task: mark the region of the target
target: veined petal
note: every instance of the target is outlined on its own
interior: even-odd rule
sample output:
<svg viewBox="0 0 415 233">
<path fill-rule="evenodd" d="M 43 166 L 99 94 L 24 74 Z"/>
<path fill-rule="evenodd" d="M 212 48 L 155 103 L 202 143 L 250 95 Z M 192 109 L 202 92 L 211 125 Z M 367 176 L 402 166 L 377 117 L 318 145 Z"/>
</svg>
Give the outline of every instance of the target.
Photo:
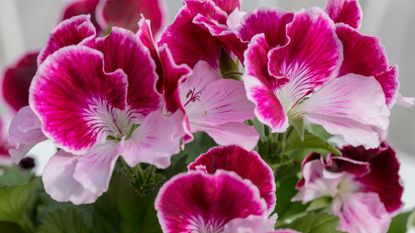
<svg viewBox="0 0 415 233">
<path fill-rule="evenodd" d="M 295 14 L 293 22 L 288 25 L 287 34 L 289 38 L 289 42 L 284 46 L 275 48 L 270 51 L 268 67 L 269 71 L 273 76 L 278 77 L 288 78 L 289 82 L 285 85 L 276 91 L 279 99 L 287 112 L 302 99 L 320 87 L 335 75 L 341 63 L 342 56 L 341 51 L 342 47 L 335 33 L 335 25 L 321 9 L 317 8 L 312 8 L 311 10 L 305 11 L 301 11 Z"/>
<path fill-rule="evenodd" d="M 152 31 L 156 34 L 160 31 L 164 24 L 165 20 L 165 11 L 163 1 L 159 0 L 125 0 L 121 1 L 115 0 L 104 0 L 99 3 L 96 11 L 97 15 L 97 20 L 100 26 L 104 29 L 115 26 L 125 28 L 135 32 L 139 29 L 137 23 L 140 19 L 142 14 L 143 16 L 151 20 L 152 24 Z"/>
<path fill-rule="evenodd" d="M 362 147 L 346 147 L 342 149 L 343 156 L 358 161 L 364 161 L 370 165 L 370 172 L 366 175 L 355 178 L 363 185 L 363 190 L 367 192 L 373 192 L 378 194 L 381 201 L 384 204 L 387 211 L 393 214 L 397 212 L 403 205 L 402 200 L 403 187 L 400 181 L 399 171 L 400 165 L 395 152 L 388 144 L 382 143 L 380 147 L 372 150 L 366 150 Z"/>
<path fill-rule="evenodd" d="M 215 12 L 211 10 L 216 6 L 209 1 L 188 1 L 184 7 L 180 11 L 173 22 L 165 31 L 162 35 L 160 40 L 159 45 L 167 44 L 167 46 L 170 50 L 177 64 L 186 64 L 193 68 L 199 60 L 204 60 L 214 67 L 218 67 L 218 63 L 221 50 L 221 42 L 217 39 L 211 36 L 209 32 L 197 25 L 193 23 L 193 19 L 200 11 L 209 12 Z M 194 2 L 195 5 L 199 4 L 201 9 L 197 11 L 189 6 L 189 2 Z M 226 21 L 226 15 L 224 12 L 223 19 Z M 211 7 L 205 9 L 202 7 Z"/>
<path fill-rule="evenodd" d="M 360 28 L 361 24 L 362 16 L 362 10 L 359 4 L 358 0 L 328 0 L 326 8 L 326 11 L 332 20 L 336 23 L 344 23 L 354 28 Z"/>
<path fill-rule="evenodd" d="M 97 29 L 99 31 L 101 31 L 101 29 L 96 21 L 96 8 L 99 2 L 99 0 L 70 0 L 72 1 L 67 1 L 62 14 L 62 20 L 64 20 L 72 18 L 72 17 L 85 14 L 86 15 L 90 15 L 91 17 L 91 21 Z"/>
<path fill-rule="evenodd" d="M 201 61 L 195 67 L 192 75 L 184 80 L 179 86 L 181 102 L 189 118 L 190 124 L 194 123 L 212 125 L 217 125 L 235 122 L 243 122 L 254 117 L 254 106 L 246 97 L 244 87 L 242 82 L 236 80 L 222 79 L 219 72 L 210 67 L 208 63 Z"/>
<path fill-rule="evenodd" d="M 113 28 L 110 34 L 102 39 L 97 39 L 95 48 L 103 53 L 104 57 L 105 70 L 108 72 L 113 72 L 120 68 L 128 76 L 128 87 L 127 102 L 131 109 L 137 114 L 142 117 L 157 109 L 160 105 L 160 96 L 156 91 L 157 75 L 155 71 L 156 67 L 148 51 L 145 47 L 132 32 L 121 28 Z"/>
<path fill-rule="evenodd" d="M 399 84 L 397 80 L 397 67 L 395 66 L 390 67 L 388 64 L 387 58 L 385 50 L 380 41 L 377 37 L 366 36 L 361 34 L 360 32 L 346 25 L 338 25 L 336 30 L 337 34 L 343 45 L 344 60 L 339 71 L 339 77 L 349 73 L 357 74 L 369 77 L 372 76 L 376 78 L 382 87 L 385 94 L 386 102 L 390 107 L 396 98 L 399 87 Z"/>
<path fill-rule="evenodd" d="M 239 9 L 240 9 L 241 5 L 241 0 L 212 0 L 216 5 L 224 11 L 228 13 L 226 14 L 231 14 L 234 10 Z"/>
<path fill-rule="evenodd" d="M 362 145 L 366 148 L 375 148 L 379 146 L 382 141 L 389 124 L 389 111 L 384 99 L 384 94 L 378 82 L 372 77 L 366 77 L 354 74 L 350 74 L 330 81 L 314 94 L 303 102 L 295 109 L 296 113 L 303 114 L 305 119 L 309 122 L 323 126 L 330 134 L 341 136 L 345 141 L 351 145 L 356 146 Z"/>
<path fill-rule="evenodd" d="M 9 142 L 11 146 L 9 152 L 15 163 L 18 164 L 24 157 L 29 151 L 29 150 L 37 144 L 47 139 L 44 135 L 41 129 L 41 123 L 38 117 L 34 113 L 30 107 L 31 106 L 25 106 L 19 110 L 13 119 L 10 125 L 9 132 Z"/>
<path fill-rule="evenodd" d="M 220 169 L 234 172 L 241 177 L 249 180 L 258 187 L 261 196 L 267 203 L 268 209 L 272 212 L 274 208 L 276 200 L 275 190 L 276 191 L 274 174 L 270 167 L 262 159 L 255 151 L 248 151 L 240 147 L 233 145 L 234 146 L 218 147 L 214 147 L 204 154 L 200 155 L 197 159 L 188 166 L 188 170 L 198 170 L 201 166 L 206 173 L 212 174 Z"/>
<path fill-rule="evenodd" d="M 212 175 L 198 172 L 189 172 L 182 174 L 176 176 L 164 184 L 159 193 L 156 200 L 156 208 L 158 217 L 164 233 L 182 233 L 194 231 L 199 232 L 221 232 L 225 224 L 236 218 L 244 218 L 253 215 L 264 215 L 266 212 L 266 206 L 264 201 L 260 198 L 258 190 L 255 185 L 246 180 L 244 180 L 235 174 L 221 170 Z"/>
<path fill-rule="evenodd" d="M 157 110 L 149 114 L 144 120 L 140 126 L 136 129 L 131 138 L 121 142 L 121 154 L 129 166 L 133 167 L 140 163 L 148 163 L 154 165 L 159 168 L 167 168 L 170 164 L 170 159 L 172 156 L 180 151 L 180 139 L 184 136 L 179 133 L 183 131 L 182 126 L 182 121 L 178 114 L 180 114 L 179 111 L 170 116 L 164 116 L 162 112 Z"/>
<path fill-rule="evenodd" d="M 250 42 L 252 38 L 257 35 L 264 33 L 267 44 L 271 47 L 282 46 L 286 44 L 289 40 L 287 36 L 287 25 L 293 21 L 294 15 L 293 13 L 275 9 L 260 9 L 246 15 L 243 20 L 241 25 L 238 29 L 238 35 L 240 39 L 244 42 Z"/>
<path fill-rule="evenodd" d="M 48 162 L 43 172 L 42 179 L 44 186 L 46 192 L 55 200 L 61 202 L 71 201 L 73 203 L 77 205 L 82 204 L 86 204 L 95 202 L 99 195 L 85 188 L 73 177 L 79 156 L 74 155 L 61 150 L 54 155 Z"/>
<path fill-rule="evenodd" d="M 232 220 L 225 225 L 223 230 L 222 233 L 273 233 L 274 231 L 274 226 L 276 223 L 276 218 L 271 217 L 271 218 L 264 216 L 263 216 L 252 215 L 245 218 L 237 218 Z"/>
<path fill-rule="evenodd" d="M 3 97 L 5 101 L 13 110 L 17 112 L 21 108 L 28 105 L 29 95 L 29 90 L 30 84 L 37 70 L 37 58 L 40 52 L 34 51 L 25 54 L 12 66 L 8 67 L 5 71 L 2 78 L 1 85 L 1 89 Z"/>
<path fill-rule="evenodd" d="M 30 88 L 30 104 L 36 114 L 41 120 L 44 133 L 67 151 L 79 153 L 84 152 L 98 141 L 103 138 L 117 120 L 122 109 L 126 107 L 127 80 L 125 74 L 120 70 L 110 73 L 104 73 L 103 55 L 98 51 L 82 46 L 69 46 L 59 50 L 49 57 L 39 68 Z"/>
<path fill-rule="evenodd" d="M 98 144 L 93 147 L 84 155 L 78 157 L 76 166 L 73 174 L 73 178 L 81 184 L 84 188 L 89 190 L 99 196 L 106 191 L 107 191 L 112 173 L 119 155 L 120 148 L 118 147 L 120 146 L 118 142 L 105 142 L 101 144 Z"/>
<path fill-rule="evenodd" d="M 256 146 L 259 139 L 259 135 L 253 126 L 250 126 L 243 123 L 228 123 L 221 125 L 213 125 L 194 123 L 190 125 L 190 127 L 192 132 L 204 132 L 208 134 L 218 145 L 226 146 L 227 145 L 237 145 L 242 147 L 247 150 L 252 150 Z"/>
<path fill-rule="evenodd" d="M 284 132 L 288 127 L 288 118 L 280 102 L 277 98 L 274 93 L 270 88 L 260 81 L 255 77 L 247 75 L 244 75 L 243 78 L 248 99 L 256 105 L 254 112 L 257 118 L 263 123 L 271 127 L 272 132 Z"/>
<path fill-rule="evenodd" d="M 96 36 L 96 30 L 90 19 L 90 16 L 84 15 L 79 15 L 63 21 L 57 25 L 51 33 L 47 43 L 45 47 L 41 51 L 38 57 L 38 65 L 44 62 L 48 56 L 63 47 L 71 45 L 85 44 L 94 40 Z"/>
<path fill-rule="evenodd" d="M 354 193 L 346 196 L 341 199 L 336 201 L 332 207 L 332 213 L 340 217 L 340 222 L 337 230 L 353 233 L 365 233 L 369 232 L 374 233 L 385 233 L 388 229 L 391 221 L 391 217 L 386 210 L 378 195 L 374 193 Z"/>
</svg>

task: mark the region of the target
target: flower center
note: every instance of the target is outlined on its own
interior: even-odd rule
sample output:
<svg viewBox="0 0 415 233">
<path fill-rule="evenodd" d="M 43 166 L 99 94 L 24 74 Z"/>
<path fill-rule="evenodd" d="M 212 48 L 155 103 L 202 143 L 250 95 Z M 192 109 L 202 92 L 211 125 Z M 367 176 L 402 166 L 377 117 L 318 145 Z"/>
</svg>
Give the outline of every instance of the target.
<svg viewBox="0 0 415 233">
<path fill-rule="evenodd" d="M 224 230 L 223 229 L 224 224 L 220 222 L 212 220 L 207 220 L 200 216 L 199 217 L 193 218 L 190 225 L 191 225 L 190 229 L 189 229 L 191 233 L 220 233 Z"/>
</svg>

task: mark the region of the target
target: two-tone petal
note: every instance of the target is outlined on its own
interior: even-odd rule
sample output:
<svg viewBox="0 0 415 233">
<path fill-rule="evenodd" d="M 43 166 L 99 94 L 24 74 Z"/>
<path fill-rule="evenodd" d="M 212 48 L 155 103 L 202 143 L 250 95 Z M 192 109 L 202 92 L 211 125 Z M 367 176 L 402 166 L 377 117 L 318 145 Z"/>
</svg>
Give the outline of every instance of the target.
<svg viewBox="0 0 415 233">
<path fill-rule="evenodd" d="M 234 173 L 223 171 L 217 171 L 214 175 L 191 171 L 176 176 L 164 184 L 157 197 L 155 204 L 159 221 L 164 232 L 168 233 L 195 232 L 222 232 L 224 226 L 230 221 L 237 218 L 245 218 L 251 215 L 258 215 L 262 216 L 267 212 L 265 202 L 261 199 L 257 187 L 250 182 L 241 178 Z"/>
<path fill-rule="evenodd" d="M 358 0 L 328 0 L 326 8 L 326 11 L 332 20 L 336 23 L 343 23 L 348 25 L 354 28 L 359 28 L 361 24 L 362 16 L 362 10 Z"/>
</svg>

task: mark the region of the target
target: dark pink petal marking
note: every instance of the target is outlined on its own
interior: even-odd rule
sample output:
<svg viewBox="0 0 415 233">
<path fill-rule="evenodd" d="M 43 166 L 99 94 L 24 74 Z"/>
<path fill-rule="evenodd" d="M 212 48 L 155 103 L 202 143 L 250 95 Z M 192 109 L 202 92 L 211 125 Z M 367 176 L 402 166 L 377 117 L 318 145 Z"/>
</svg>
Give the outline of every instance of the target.
<svg viewBox="0 0 415 233">
<path fill-rule="evenodd" d="M 128 77 L 128 89 L 127 102 L 134 112 L 142 116 L 144 116 L 158 108 L 160 104 L 160 97 L 156 90 L 157 75 L 155 72 L 156 67 L 148 51 L 144 46 L 132 32 L 121 28 L 113 28 L 111 33 L 106 37 L 97 40 L 95 48 L 103 53 L 106 72 L 113 72 L 120 68 Z"/>
<path fill-rule="evenodd" d="M 295 14 L 293 22 L 287 26 L 287 34 L 289 38 L 289 42 L 284 46 L 272 49 L 269 54 L 269 70 L 272 75 L 276 77 L 286 77 L 291 81 L 279 90 L 279 97 L 280 101 L 284 102 L 284 107 L 287 112 L 298 103 L 298 101 L 314 91 L 329 80 L 335 73 L 340 65 L 341 59 L 341 45 L 336 37 L 334 24 L 322 10 L 318 8 L 313 8 L 308 11 L 301 11 Z"/>
<path fill-rule="evenodd" d="M 353 73 L 369 77 L 374 76 L 381 85 L 386 97 L 386 102 L 389 106 L 393 103 L 397 96 L 399 85 L 397 78 L 397 69 L 395 66 L 391 67 L 388 64 L 387 58 L 385 50 L 380 41 L 377 37 L 372 37 L 363 35 L 356 30 L 346 25 L 338 25 L 336 30 L 337 34 L 343 45 L 344 60 L 339 71 L 339 76 L 343 76 L 344 74 Z"/>
<path fill-rule="evenodd" d="M 193 23 L 193 20 L 196 15 L 201 12 L 216 12 L 214 4 L 210 2 L 191 1 L 187 1 L 185 6 L 180 11 L 176 17 L 175 21 L 168 27 L 162 35 L 159 45 L 167 44 L 167 46 L 170 50 L 177 64 L 186 64 L 192 67 L 200 60 L 204 60 L 214 67 L 218 67 L 218 62 L 220 55 L 222 43 L 219 40 L 211 36 L 211 34 L 203 28 Z M 223 11 L 223 24 L 226 20 L 226 15 Z M 193 2 L 191 6 L 189 2 Z"/>
<path fill-rule="evenodd" d="M 13 110 L 17 112 L 21 108 L 28 105 L 29 97 L 29 90 L 30 84 L 37 70 L 37 58 L 39 54 L 38 50 L 23 55 L 13 66 L 8 67 L 5 71 L 3 76 L 1 85 L 2 93 L 3 97 L 6 102 Z"/>
<path fill-rule="evenodd" d="M 119 70 L 112 73 L 104 73 L 103 55 L 98 51 L 82 46 L 68 46 L 51 55 L 40 67 L 32 83 L 30 90 L 30 104 L 42 123 L 42 128 L 45 134 L 52 139 L 59 145 L 69 151 L 74 152 L 81 153 L 93 145 L 107 133 L 109 125 L 114 123 L 118 109 L 124 109 L 126 106 L 127 82 L 125 74 Z"/>
<path fill-rule="evenodd" d="M 354 28 L 359 28 L 361 24 L 362 14 L 362 10 L 359 4 L 358 0 L 328 0 L 326 8 L 326 11 L 332 20 L 336 23 L 344 23 Z"/>
<path fill-rule="evenodd" d="M 394 213 L 401 208 L 403 204 L 401 199 L 403 191 L 403 187 L 400 182 L 399 171 L 400 165 L 395 152 L 387 143 L 383 143 L 378 149 L 366 150 L 362 147 L 346 147 L 342 149 L 343 154 L 345 157 L 359 161 L 364 161 L 370 163 L 370 173 L 365 176 L 362 176 L 356 179 L 363 184 L 365 191 L 378 193 L 388 212 Z"/>
<path fill-rule="evenodd" d="M 97 8 L 97 20 L 100 26 L 104 29 L 115 26 L 124 28 L 135 32 L 139 29 L 137 23 L 140 19 L 142 15 L 148 19 L 152 22 L 151 27 L 153 32 L 156 34 L 161 30 L 164 24 L 165 18 L 165 11 L 163 1 L 159 0 L 102 0 L 99 4 Z"/>
<path fill-rule="evenodd" d="M 241 5 L 241 0 L 213 0 L 214 3 L 220 8 L 228 14 L 231 14 L 234 10 L 239 9 L 240 9 Z"/>
<path fill-rule="evenodd" d="M 97 31 L 101 31 L 101 29 L 98 24 L 96 20 L 96 16 L 95 11 L 96 13 L 96 8 L 99 2 L 99 0 L 70 0 L 66 5 L 62 14 L 62 20 L 69 19 L 75 16 L 86 14 L 84 15 L 90 15 L 91 19 L 91 21 L 97 29 Z"/>
<path fill-rule="evenodd" d="M 96 35 L 96 30 L 94 26 L 91 21 L 90 16 L 80 15 L 71 18 L 67 20 L 62 21 L 51 33 L 48 41 L 45 47 L 41 51 L 38 57 L 38 64 L 41 64 L 50 55 L 61 48 L 66 46 L 73 45 L 81 44 L 90 42 L 94 40 Z"/>
<path fill-rule="evenodd" d="M 188 167 L 189 170 L 197 170 L 201 168 L 211 175 L 220 169 L 234 172 L 244 179 L 250 180 L 253 184 L 257 186 L 260 191 L 261 197 L 267 202 L 267 206 L 269 210 L 273 211 L 276 199 L 275 192 L 275 184 L 273 172 L 269 166 L 261 159 L 260 155 L 253 151 L 248 151 L 238 146 L 228 146 L 224 147 L 216 147 L 201 155 L 192 163 Z"/>
<path fill-rule="evenodd" d="M 220 232 L 226 223 L 235 218 L 244 218 L 253 215 L 264 215 L 266 212 L 266 203 L 260 198 L 258 189 L 250 182 L 241 178 L 234 173 L 228 172 L 221 170 L 212 175 L 199 172 L 189 172 L 182 174 L 176 176 L 164 184 L 157 197 L 155 204 L 159 221 L 165 233 L 208 232 Z"/>
</svg>

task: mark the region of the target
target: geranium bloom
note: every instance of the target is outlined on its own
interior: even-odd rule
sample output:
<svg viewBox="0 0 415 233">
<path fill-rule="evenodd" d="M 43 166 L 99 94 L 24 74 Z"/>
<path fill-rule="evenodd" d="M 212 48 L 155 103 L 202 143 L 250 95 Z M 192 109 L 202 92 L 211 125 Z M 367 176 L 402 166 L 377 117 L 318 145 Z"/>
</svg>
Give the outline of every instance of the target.
<svg viewBox="0 0 415 233">
<path fill-rule="evenodd" d="M 191 138 L 193 133 L 202 131 L 208 134 L 220 145 L 225 145 L 236 144 L 248 149 L 253 149 L 259 139 L 259 135 L 253 127 L 245 125 L 244 121 L 254 118 L 253 110 L 255 106 L 247 100 L 242 82 L 228 79 L 223 79 L 217 70 L 205 61 L 198 61 L 191 71 L 187 65 L 177 65 L 173 58 L 167 45 L 159 47 L 156 46 L 151 36 L 150 28 L 147 21 L 143 19 L 140 22 L 140 29 L 137 35 L 149 49 L 158 62 L 159 68 L 158 70 L 162 78 L 159 82 L 161 91 L 165 99 L 167 110 L 171 112 L 180 111 L 184 113 L 183 120 L 187 134 L 187 141 Z"/>
<path fill-rule="evenodd" d="M 180 150 L 180 125 L 173 115 L 165 116 L 160 109 L 161 99 L 155 88 L 157 77 L 154 64 L 147 50 L 132 32 L 119 28 L 113 28 L 111 33 L 103 38 L 96 38 L 94 26 L 87 16 L 78 16 L 62 22 L 53 32 L 39 59 L 40 66 L 31 86 L 30 93 L 30 105 L 40 121 L 43 133 L 62 149 L 50 160 L 45 169 L 43 179 L 46 191 L 57 201 L 71 201 L 76 204 L 93 202 L 100 195 L 107 190 L 112 171 L 119 156 L 122 155 L 128 165 L 134 166 L 142 162 L 149 163 L 161 168 L 169 166 L 171 156 Z M 166 124 L 170 127 L 159 127 Z M 14 122 L 18 126 L 20 122 Z"/>
<path fill-rule="evenodd" d="M 314 8 L 310 10 L 296 12 L 292 21 L 286 20 L 286 34 L 274 34 L 272 24 L 261 34 L 255 35 L 245 54 L 245 65 L 246 71 L 243 78 L 249 99 L 256 105 L 255 113 L 259 120 L 270 127 L 273 132 L 283 132 L 288 128 L 290 120 L 299 117 L 304 119 L 306 123 L 322 125 L 330 134 L 336 135 L 349 144 L 356 146 L 363 145 L 367 148 L 373 148 L 378 146 L 385 136 L 389 120 L 389 111 L 385 103 L 385 96 L 379 83 L 372 77 L 366 77 L 355 74 L 347 74 L 337 79 L 339 67 L 342 63 L 342 47 L 335 32 L 335 25 L 325 12 L 318 8 Z M 266 11 L 255 12 L 255 17 L 266 22 L 284 17 L 285 13 L 276 12 L 271 14 Z M 243 23 L 243 28 L 251 25 Z"/>
<path fill-rule="evenodd" d="M 316 154 L 312 154 L 304 160 L 302 170 L 303 178 L 297 184 L 298 193 L 293 200 L 308 202 L 321 197 L 328 197 L 333 198 L 330 209 L 331 214 L 339 216 L 340 220 L 340 224 L 337 230 L 353 233 L 363 233 L 367 232 L 380 233 L 387 232 L 391 219 L 392 215 L 398 211 L 402 205 L 401 200 L 403 189 L 399 181 L 399 163 L 395 155 L 395 151 L 386 144 L 382 144 L 380 148 L 369 150 L 362 148 L 347 147 L 342 150 L 344 156 L 338 157 L 331 155 L 325 160 L 321 155 Z"/>
<path fill-rule="evenodd" d="M 37 57 L 39 53 L 38 51 L 34 51 L 23 55 L 22 57 L 17 60 L 16 64 L 13 65 L 5 69 L 2 79 L 1 84 L 1 89 L 4 101 L 16 112 L 21 108 L 28 105 L 29 93 L 29 87 L 33 77 L 35 75 L 37 68 Z"/>
<path fill-rule="evenodd" d="M 125 28 L 135 32 L 139 29 L 137 23 L 142 15 L 151 20 L 153 32 L 157 33 L 162 29 L 165 19 L 165 11 L 163 1 L 159 0 L 69 0 L 63 12 L 62 18 L 63 20 L 72 18 L 74 16 L 85 14 L 91 14 L 92 23 L 97 27 L 98 32 L 104 31 L 113 26 Z"/>
<path fill-rule="evenodd" d="M 230 51 L 235 52 L 242 58 L 243 50 L 239 47 L 240 41 L 236 38 L 231 29 L 233 24 L 238 24 L 240 4 L 240 0 L 231 0 L 227 1 L 219 0 L 184 0 L 185 6 L 181 9 L 173 23 L 170 25 L 162 35 L 159 45 L 166 44 L 171 50 L 174 60 L 179 64 L 183 63 L 193 67 L 201 60 L 205 60 L 214 68 L 218 67 L 220 54 L 222 48 L 226 48 Z"/>
<path fill-rule="evenodd" d="M 4 131 L 3 124 L 3 122 L 0 118 L 0 166 L 9 165 L 13 163 L 12 159 L 9 155 L 8 151 L 10 146 L 5 136 L 6 135 Z M 0 167 L 0 170 L 0 176 L 1 174 L 1 169 Z"/>
<path fill-rule="evenodd" d="M 343 47 L 343 62 L 341 65 L 338 76 L 342 76 L 349 73 L 352 73 L 375 78 L 381 86 L 385 95 L 385 101 L 390 108 L 396 102 L 403 106 L 412 106 L 414 102 L 413 98 L 402 97 L 399 93 L 399 83 L 397 79 L 398 73 L 398 66 L 389 66 L 385 50 L 378 38 L 364 35 L 356 29 L 360 27 L 362 15 L 361 8 L 357 0 L 329 0 L 327 6 L 326 10 L 336 25 L 336 32 L 338 37 L 342 43 Z"/>
<path fill-rule="evenodd" d="M 276 217 L 268 218 L 268 214 L 272 212 L 275 205 L 275 183 L 272 170 L 261 158 L 256 152 L 249 152 L 237 146 L 229 146 L 225 147 L 215 147 L 198 157 L 195 162 L 188 165 L 189 172 L 176 176 L 165 184 L 159 192 L 156 202 L 157 213 L 164 232 L 194 232 L 223 233 L 250 232 L 254 233 L 295 232 L 288 230 L 274 230 Z"/>
</svg>

